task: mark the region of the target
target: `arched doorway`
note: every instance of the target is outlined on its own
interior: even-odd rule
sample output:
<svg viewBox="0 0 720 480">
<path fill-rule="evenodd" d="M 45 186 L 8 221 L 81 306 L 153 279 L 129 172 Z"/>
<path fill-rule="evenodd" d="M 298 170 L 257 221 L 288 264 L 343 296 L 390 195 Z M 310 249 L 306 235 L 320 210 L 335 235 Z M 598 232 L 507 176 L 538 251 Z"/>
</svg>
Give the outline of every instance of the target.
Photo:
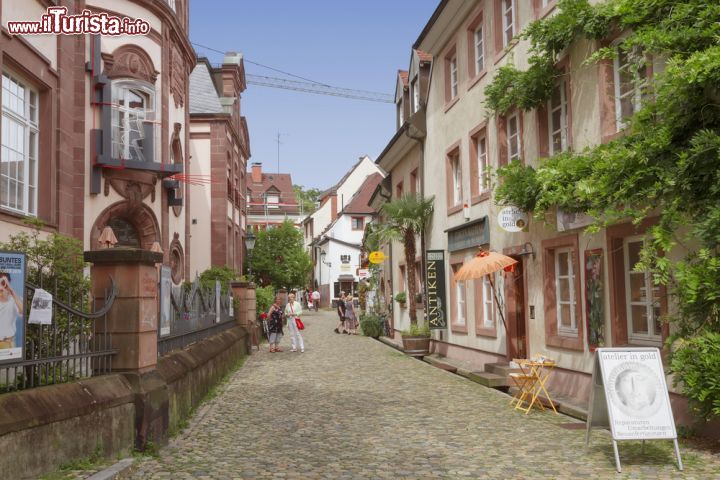
<svg viewBox="0 0 720 480">
<path fill-rule="evenodd" d="M 110 225 L 118 240 L 118 246 L 122 246 L 151 249 L 154 242 L 160 242 L 161 237 L 158 223 L 154 213 L 149 207 L 143 204 L 136 206 L 131 206 L 130 202 L 124 201 L 112 204 L 108 207 L 97 217 L 90 231 L 90 250 L 100 249 L 98 238 L 105 227 Z"/>
</svg>

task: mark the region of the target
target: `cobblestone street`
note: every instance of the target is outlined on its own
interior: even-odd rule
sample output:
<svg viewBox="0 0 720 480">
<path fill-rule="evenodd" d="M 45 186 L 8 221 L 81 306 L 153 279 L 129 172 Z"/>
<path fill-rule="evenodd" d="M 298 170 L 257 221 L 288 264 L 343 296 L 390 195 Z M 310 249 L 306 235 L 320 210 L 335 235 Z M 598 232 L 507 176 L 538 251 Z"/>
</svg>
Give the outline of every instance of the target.
<svg viewBox="0 0 720 480">
<path fill-rule="evenodd" d="M 507 396 L 411 358 L 367 337 L 333 334 L 335 316 L 331 311 L 305 315 L 305 353 L 290 353 L 288 336 L 283 339 L 284 353 L 254 353 L 223 387 L 218 396 L 200 408 L 187 429 L 178 435 L 157 457 L 138 460 L 128 479 L 234 478 L 498 478 L 720 478 L 720 457 L 682 447 L 685 472 L 677 471 L 671 442 L 648 442 L 645 454 L 641 455 L 639 443 L 620 443 L 623 474 L 615 473 L 610 437 L 606 432 L 594 431 L 590 448 L 584 446 L 585 428 L 569 429 L 560 425 L 579 422 L 569 417 L 536 411 L 527 416 L 509 408 Z"/>
</svg>

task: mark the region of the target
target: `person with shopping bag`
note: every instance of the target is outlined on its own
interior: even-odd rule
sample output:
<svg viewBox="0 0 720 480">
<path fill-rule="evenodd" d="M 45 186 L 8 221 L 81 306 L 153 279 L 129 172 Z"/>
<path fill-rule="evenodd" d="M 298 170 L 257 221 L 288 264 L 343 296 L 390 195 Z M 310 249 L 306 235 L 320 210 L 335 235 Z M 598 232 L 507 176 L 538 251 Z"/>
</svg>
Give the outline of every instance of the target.
<svg viewBox="0 0 720 480">
<path fill-rule="evenodd" d="M 280 296 L 276 296 L 275 300 L 268 313 L 268 317 L 267 324 L 268 328 L 269 352 L 271 353 L 280 352 L 284 351 L 280 348 L 279 344 L 283 336 L 283 326 L 281 300 Z"/>
<path fill-rule="evenodd" d="M 304 343 L 300 331 L 304 329 L 304 325 L 300 317 L 302 314 L 302 307 L 300 303 L 296 301 L 294 292 L 288 295 L 288 302 L 285 307 L 284 314 L 286 319 L 291 342 L 291 351 L 296 352 L 298 346 L 301 353 L 304 352 Z"/>
</svg>

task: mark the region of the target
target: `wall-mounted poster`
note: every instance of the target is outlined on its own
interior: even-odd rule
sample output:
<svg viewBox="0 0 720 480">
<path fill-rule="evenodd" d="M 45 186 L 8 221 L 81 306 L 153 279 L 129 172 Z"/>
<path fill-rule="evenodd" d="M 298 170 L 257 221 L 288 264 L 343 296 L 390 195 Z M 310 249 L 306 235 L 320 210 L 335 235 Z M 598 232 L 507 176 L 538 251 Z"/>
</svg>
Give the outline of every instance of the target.
<svg viewBox="0 0 720 480">
<path fill-rule="evenodd" d="M 24 358 L 25 330 L 24 316 L 26 260 L 23 253 L 0 251 L 0 362 Z"/>
<path fill-rule="evenodd" d="M 160 270 L 160 335 L 163 336 L 170 334 L 171 328 L 171 313 L 172 271 L 171 267 L 163 265 Z"/>
<path fill-rule="evenodd" d="M 586 313 L 589 349 L 592 353 L 596 348 L 605 346 L 604 290 L 603 273 L 602 267 L 603 265 L 603 249 L 585 250 L 585 287 Z"/>
</svg>

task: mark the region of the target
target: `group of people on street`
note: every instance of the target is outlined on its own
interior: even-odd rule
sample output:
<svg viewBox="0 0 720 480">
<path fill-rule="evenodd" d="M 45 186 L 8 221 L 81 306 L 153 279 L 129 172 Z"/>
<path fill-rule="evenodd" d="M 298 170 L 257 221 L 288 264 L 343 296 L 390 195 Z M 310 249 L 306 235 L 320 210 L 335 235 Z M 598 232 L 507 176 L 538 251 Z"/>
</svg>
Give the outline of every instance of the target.
<svg viewBox="0 0 720 480">
<path fill-rule="evenodd" d="M 344 292 L 340 292 L 340 296 L 337 302 L 337 311 L 339 318 L 339 320 L 334 332 L 340 334 L 340 333 L 357 335 L 357 329 L 359 324 L 355 310 L 352 296 L 348 295 Z"/>
<path fill-rule="evenodd" d="M 313 309 L 317 312 L 319 308 L 320 299 L 321 295 L 317 289 L 311 291 L 309 288 L 305 288 L 305 290 L 301 292 L 301 297 L 303 306 L 309 310 L 313 310 Z"/>
<path fill-rule="evenodd" d="M 299 326 L 302 326 L 301 316 L 303 312 L 303 303 L 307 309 L 318 309 L 321 294 L 316 290 L 312 291 L 306 289 L 300 292 L 302 303 L 297 300 L 295 293 L 289 293 L 286 305 L 282 307 L 282 296 L 276 295 L 274 302 L 267 313 L 262 316 L 263 320 L 267 322 L 267 330 L 270 353 L 283 352 L 280 343 L 284 335 L 283 329 L 286 325 L 290 338 L 292 352 L 305 352 L 304 341 Z M 356 335 L 359 324 L 352 296 L 341 291 L 337 304 L 337 311 L 339 320 L 334 332 L 340 334 L 340 333 Z"/>
<path fill-rule="evenodd" d="M 300 318 L 302 314 L 302 305 L 297 301 L 294 293 L 288 294 L 288 301 L 284 308 L 282 306 L 282 300 L 280 296 L 276 296 L 274 302 L 267 315 L 267 320 L 269 347 L 269 353 L 281 352 L 283 351 L 280 347 L 280 342 L 283 337 L 283 325 L 287 326 L 291 342 L 291 351 L 295 352 L 299 350 L 302 354 L 305 350 L 303 338 L 298 327 L 298 323 L 296 319 Z"/>
</svg>

